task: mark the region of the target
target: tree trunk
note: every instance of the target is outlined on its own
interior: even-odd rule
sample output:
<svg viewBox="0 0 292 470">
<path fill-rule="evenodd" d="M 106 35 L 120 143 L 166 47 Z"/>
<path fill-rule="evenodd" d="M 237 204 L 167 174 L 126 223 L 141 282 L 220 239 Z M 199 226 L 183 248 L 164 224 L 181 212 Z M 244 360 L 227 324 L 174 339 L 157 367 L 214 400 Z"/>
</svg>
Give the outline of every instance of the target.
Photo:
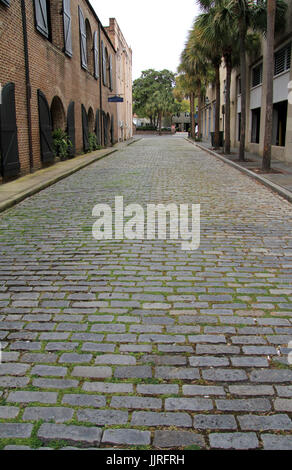
<svg viewBox="0 0 292 470">
<path fill-rule="evenodd" d="M 262 167 L 263 170 L 270 170 L 271 166 L 271 156 L 272 134 L 273 101 L 273 86 L 274 64 L 274 44 L 275 22 L 276 4 L 276 0 L 267 0 L 267 50 L 266 73 L 266 82 L 267 86 L 266 91 L 266 113 L 265 126 L 264 145 Z"/>
<path fill-rule="evenodd" d="M 199 79 L 198 84 L 198 120 L 198 138 L 200 141 L 201 137 L 201 114 L 202 102 L 201 97 L 202 93 L 201 86 L 201 82 Z"/>
<path fill-rule="evenodd" d="M 225 55 L 226 72 L 227 70 L 226 81 L 225 106 L 225 154 L 230 154 L 230 149 L 231 145 L 230 138 L 230 96 L 231 78 L 232 66 L 231 57 L 230 53 L 229 53 Z"/>
<path fill-rule="evenodd" d="M 214 145 L 215 149 L 219 149 L 220 139 L 219 133 L 220 131 L 220 66 L 219 64 L 215 64 L 216 95 L 216 99 L 215 118 L 215 126 L 214 141 Z"/>
<path fill-rule="evenodd" d="M 194 92 L 191 92 L 190 95 L 190 113 L 191 117 L 190 121 L 191 125 L 191 136 L 194 140 L 195 138 L 195 116 L 194 118 L 195 110 L 194 108 L 195 104 Z"/>
<path fill-rule="evenodd" d="M 246 37 L 246 32 L 247 32 L 244 18 L 241 19 L 239 30 L 240 52 L 241 78 L 241 121 L 240 138 L 239 161 L 245 161 L 245 147 L 246 125 L 246 49 L 245 45 Z"/>
<path fill-rule="evenodd" d="M 162 133 L 161 131 L 162 123 L 162 115 L 160 111 L 158 115 L 159 131 L 159 135 L 163 134 Z"/>
</svg>

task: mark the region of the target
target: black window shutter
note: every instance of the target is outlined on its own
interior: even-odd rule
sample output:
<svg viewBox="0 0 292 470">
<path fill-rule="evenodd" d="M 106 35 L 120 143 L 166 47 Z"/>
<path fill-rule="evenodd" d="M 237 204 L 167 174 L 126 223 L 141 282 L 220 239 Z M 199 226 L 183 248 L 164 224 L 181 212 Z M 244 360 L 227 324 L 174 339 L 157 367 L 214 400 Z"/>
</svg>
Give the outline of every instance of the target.
<svg viewBox="0 0 292 470">
<path fill-rule="evenodd" d="M 93 42 L 94 52 L 94 75 L 97 80 L 99 77 L 99 58 L 98 39 L 98 33 L 96 32 L 94 32 Z"/>
<path fill-rule="evenodd" d="M 45 96 L 40 89 L 38 91 L 38 102 L 39 118 L 40 136 L 41 156 L 44 163 L 48 162 L 52 162 L 54 158 L 53 144 L 52 131 L 52 122 L 50 109 L 47 101 Z"/>
<path fill-rule="evenodd" d="M 104 86 L 107 86 L 107 82 L 106 71 L 107 73 L 106 66 L 106 54 L 104 45 L 103 41 L 101 41 L 102 55 L 102 68 L 103 82 Z"/>
<path fill-rule="evenodd" d="M 97 137 L 97 144 L 100 145 L 101 145 L 101 129 L 100 116 L 100 112 L 97 108 L 95 120 L 95 133 Z"/>
<path fill-rule="evenodd" d="M 109 58 L 109 87 L 111 91 L 113 88 L 113 82 L 112 65 L 112 55 L 110 55 Z"/>
<path fill-rule="evenodd" d="M 0 110 L 0 131 L 1 153 L 1 172 L 3 177 L 15 177 L 19 172 L 20 168 L 18 148 L 18 143 L 16 119 L 15 98 L 15 87 L 14 83 L 9 83 L 3 87 L 2 92 Z"/>
<path fill-rule="evenodd" d="M 84 16 L 80 6 L 78 7 L 79 11 L 79 17 L 80 37 L 80 45 L 81 61 L 81 67 L 87 70 L 87 54 L 86 35 L 86 29 Z"/>
<path fill-rule="evenodd" d="M 103 120 L 104 136 L 104 145 L 107 146 L 108 142 L 108 121 L 107 116 L 105 112 L 103 112 Z"/>
<path fill-rule="evenodd" d="M 75 102 L 71 101 L 68 108 L 67 117 L 67 133 L 72 145 L 69 149 L 69 155 L 70 157 L 74 157 L 76 153 L 75 136 Z"/>
<path fill-rule="evenodd" d="M 111 118 L 111 127 L 110 131 L 111 135 L 111 144 L 114 144 L 114 115 L 112 115 Z"/>
<path fill-rule="evenodd" d="M 0 0 L 1 2 L 7 6 L 10 6 L 10 0 Z"/>
<path fill-rule="evenodd" d="M 81 105 L 82 116 L 82 120 L 83 138 L 83 144 L 84 152 L 87 152 L 89 149 L 89 135 L 88 120 L 88 116 L 85 108 L 84 105 Z"/>
<path fill-rule="evenodd" d="M 71 1 L 69 0 L 63 0 L 63 12 L 64 34 L 64 53 L 70 57 L 72 57 L 72 31 L 71 10 Z"/>
<path fill-rule="evenodd" d="M 35 15 L 36 27 L 39 32 L 47 38 L 49 38 L 49 32 L 48 17 L 46 0 L 34 0 L 35 11 Z"/>
</svg>

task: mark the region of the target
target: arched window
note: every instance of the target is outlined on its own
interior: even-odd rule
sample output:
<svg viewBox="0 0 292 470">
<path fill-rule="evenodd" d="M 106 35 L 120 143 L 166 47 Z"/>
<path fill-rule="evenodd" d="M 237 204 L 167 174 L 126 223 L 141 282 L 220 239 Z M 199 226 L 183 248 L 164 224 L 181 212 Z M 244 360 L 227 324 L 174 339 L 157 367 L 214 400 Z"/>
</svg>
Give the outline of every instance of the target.
<svg viewBox="0 0 292 470">
<path fill-rule="evenodd" d="M 91 28 L 88 20 L 87 18 L 85 22 L 86 34 L 86 42 L 87 62 L 87 69 L 89 73 L 93 74 L 93 66 L 94 62 L 93 49 L 93 38 Z"/>
<path fill-rule="evenodd" d="M 109 86 L 109 57 L 107 48 L 105 46 L 105 53 L 106 69 L 106 86 Z"/>
<path fill-rule="evenodd" d="M 95 124 L 94 115 L 92 107 L 90 107 L 88 111 L 88 125 L 89 133 L 94 133 L 95 128 L 94 130 Z"/>
<path fill-rule="evenodd" d="M 57 96 L 55 96 L 52 101 L 51 108 L 52 126 L 53 130 L 60 129 L 64 130 L 65 132 L 66 126 L 66 117 L 64 108 L 61 99 Z"/>
</svg>

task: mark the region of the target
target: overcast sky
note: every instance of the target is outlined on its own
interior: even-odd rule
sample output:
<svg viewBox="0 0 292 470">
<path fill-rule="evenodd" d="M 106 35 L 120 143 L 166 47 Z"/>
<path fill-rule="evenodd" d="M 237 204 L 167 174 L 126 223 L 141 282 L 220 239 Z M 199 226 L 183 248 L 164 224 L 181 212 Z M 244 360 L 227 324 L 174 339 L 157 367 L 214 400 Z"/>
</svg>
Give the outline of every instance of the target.
<svg viewBox="0 0 292 470">
<path fill-rule="evenodd" d="M 157 70 L 161 70 L 165 68 L 175 72 L 179 62 L 180 55 L 185 43 L 187 34 L 198 11 L 195 0 L 106 0 L 102 2 L 99 0 L 90 0 L 97 14 L 104 26 L 108 25 L 110 17 L 115 17 L 117 20 L 128 44 L 133 49 L 133 79 L 138 78 L 143 70 L 153 68 Z"/>
</svg>

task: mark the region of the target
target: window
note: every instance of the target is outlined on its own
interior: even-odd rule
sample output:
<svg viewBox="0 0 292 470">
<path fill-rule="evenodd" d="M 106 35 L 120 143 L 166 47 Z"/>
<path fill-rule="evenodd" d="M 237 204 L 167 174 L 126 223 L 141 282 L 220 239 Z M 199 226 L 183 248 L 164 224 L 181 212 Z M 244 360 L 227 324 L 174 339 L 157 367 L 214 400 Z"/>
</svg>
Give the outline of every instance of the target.
<svg viewBox="0 0 292 470">
<path fill-rule="evenodd" d="M 72 27 L 71 22 L 72 24 L 71 15 L 71 1 L 69 0 L 63 0 L 63 16 L 64 38 L 64 51 L 67 56 L 72 57 Z"/>
<path fill-rule="evenodd" d="M 94 72 L 94 64 L 93 45 L 93 38 L 90 24 L 88 19 L 87 18 L 85 22 L 86 38 L 86 45 L 87 65 L 87 69 L 89 73 L 93 74 Z"/>
<path fill-rule="evenodd" d="M 261 112 L 261 108 L 257 108 L 252 110 L 252 116 L 251 135 L 251 142 L 254 143 L 259 143 L 260 139 L 260 124 Z"/>
<path fill-rule="evenodd" d="M 50 9 L 50 2 L 47 0 L 34 0 L 35 18 L 35 22 L 37 31 L 49 40 L 51 41 L 52 37 L 51 32 Z"/>
<path fill-rule="evenodd" d="M 98 39 L 98 34 L 96 30 L 94 33 L 93 40 L 93 44 L 94 62 L 94 76 L 97 80 L 99 77 L 99 58 Z"/>
<path fill-rule="evenodd" d="M 280 102 L 273 105 L 273 130 L 272 141 L 273 145 L 280 146 L 285 146 L 286 135 L 287 115 L 287 107 L 288 101 L 287 100 Z"/>
<path fill-rule="evenodd" d="M 107 68 L 106 51 L 103 40 L 102 42 L 101 40 L 102 59 L 102 73 L 103 85 L 106 86 L 107 86 Z"/>
<path fill-rule="evenodd" d="M 236 140 L 240 141 L 241 131 L 241 113 L 238 113 L 238 139 Z"/>
<path fill-rule="evenodd" d="M 113 89 L 113 70 L 112 55 L 110 55 L 109 58 L 109 87 L 112 92 Z"/>
<path fill-rule="evenodd" d="M 240 75 L 237 79 L 237 94 L 240 95 L 241 93 L 241 79 Z"/>
<path fill-rule="evenodd" d="M 277 75 L 283 72 L 290 70 L 291 56 L 291 43 L 289 43 L 289 44 L 275 53 L 274 62 L 274 75 Z"/>
<path fill-rule="evenodd" d="M 252 69 L 252 87 L 255 87 L 261 84 L 262 84 L 263 67 L 262 63 Z"/>
<path fill-rule="evenodd" d="M 78 9 L 79 13 L 79 19 L 80 39 L 80 47 L 81 63 L 81 67 L 86 70 L 87 70 L 87 43 L 86 30 L 85 19 L 82 10 L 79 5 Z"/>
</svg>

